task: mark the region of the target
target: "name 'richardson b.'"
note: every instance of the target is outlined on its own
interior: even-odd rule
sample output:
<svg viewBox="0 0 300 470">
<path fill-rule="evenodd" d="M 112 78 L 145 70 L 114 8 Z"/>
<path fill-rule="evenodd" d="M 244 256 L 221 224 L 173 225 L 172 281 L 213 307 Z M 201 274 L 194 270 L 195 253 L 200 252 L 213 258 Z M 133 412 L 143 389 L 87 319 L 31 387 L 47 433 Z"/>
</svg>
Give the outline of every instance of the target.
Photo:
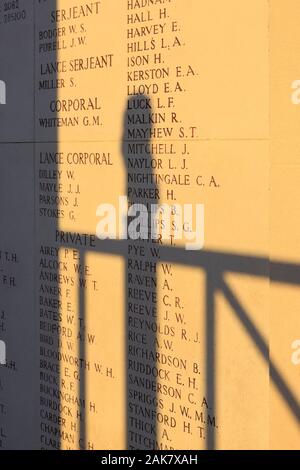
<svg viewBox="0 0 300 470">
<path fill-rule="evenodd" d="M 60 23 L 66 21 L 80 19 L 90 16 L 94 15 L 98 15 L 100 12 L 101 1 L 94 1 L 96 2 L 91 2 L 81 5 L 75 5 L 68 8 L 64 8 L 51 11 L 51 19 L 52 23 Z"/>
</svg>

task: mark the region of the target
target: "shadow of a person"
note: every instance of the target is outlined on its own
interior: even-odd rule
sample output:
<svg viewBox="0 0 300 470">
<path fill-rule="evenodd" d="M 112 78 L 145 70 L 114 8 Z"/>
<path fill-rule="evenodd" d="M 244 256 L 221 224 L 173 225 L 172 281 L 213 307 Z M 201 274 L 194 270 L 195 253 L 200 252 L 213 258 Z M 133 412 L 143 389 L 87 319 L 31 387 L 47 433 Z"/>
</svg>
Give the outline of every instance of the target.
<svg viewBox="0 0 300 470">
<path fill-rule="evenodd" d="M 127 184 L 128 214 L 127 232 L 128 236 L 125 273 L 126 282 L 125 307 L 127 334 L 126 343 L 127 390 L 127 449 L 157 449 L 157 440 L 156 417 L 158 407 L 156 390 L 157 386 L 156 342 L 157 284 L 157 263 L 159 255 L 157 242 L 152 237 L 152 223 L 155 219 L 155 213 L 151 219 L 151 208 L 153 213 L 153 205 L 159 204 L 159 190 L 155 182 L 155 175 L 152 168 L 153 159 L 151 149 L 151 136 L 152 130 L 151 117 L 152 107 L 150 98 L 143 95 L 137 95 L 130 98 L 127 103 L 127 108 L 124 113 L 124 121 L 122 145 L 122 154 L 126 171 Z"/>
</svg>

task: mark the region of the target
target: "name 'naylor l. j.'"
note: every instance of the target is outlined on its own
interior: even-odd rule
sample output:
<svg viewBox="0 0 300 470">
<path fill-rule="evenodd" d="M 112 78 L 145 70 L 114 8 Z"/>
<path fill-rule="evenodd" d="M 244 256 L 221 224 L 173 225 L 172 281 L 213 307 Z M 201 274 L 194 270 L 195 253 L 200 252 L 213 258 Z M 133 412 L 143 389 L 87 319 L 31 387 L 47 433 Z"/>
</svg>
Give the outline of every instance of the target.
<svg viewBox="0 0 300 470">
<path fill-rule="evenodd" d="M 100 12 L 101 3 L 99 0 L 94 2 L 90 2 L 82 5 L 75 5 L 71 7 L 54 10 L 51 11 L 51 23 L 60 23 L 66 21 L 80 19 L 88 17 L 94 15 L 98 15 Z"/>
</svg>

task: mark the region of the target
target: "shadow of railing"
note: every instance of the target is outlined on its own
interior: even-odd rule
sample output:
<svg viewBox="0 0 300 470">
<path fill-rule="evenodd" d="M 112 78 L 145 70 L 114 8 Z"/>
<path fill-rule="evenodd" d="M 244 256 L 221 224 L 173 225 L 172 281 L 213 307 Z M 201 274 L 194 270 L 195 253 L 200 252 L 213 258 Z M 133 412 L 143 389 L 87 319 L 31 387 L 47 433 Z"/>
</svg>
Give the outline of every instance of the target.
<svg viewBox="0 0 300 470">
<path fill-rule="evenodd" d="M 169 262 L 204 270 L 206 277 L 206 368 L 207 372 L 206 383 L 206 389 L 208 401 L 213 409 L 216 402 L 217 392 L 215 371 L 216 353 L 216 318 L 217 314 L 215 304 L 216 293 L 221 293 L 233 310 L 244 329 L 269 367 L 271 379 L 281 396 L 294 419 L 298 422 L 300 416 L 298 399 L 287 384 L 278 368 L 270 358 L 268 345 L 264 337 L 253 323 L 247 311 L 225 280 L 225 273 L 238 273 L 268 279 L 275 283 L 282 283 L 296 286 L 300 285 L 300 266 L 292 263 L 272 262 L 267 258 L 211 251 L 187 251 L 182 248 L 159 246 L 160 255 L 159 262 Z M 36 89 L 33 109 L 36 122 L 36 130 L 33 136 L 34 149 L 37 156 L 39 150 L 55 152 L 59 150 L 59 135 L 56 128 L 49 128 L 43 137 L 39 137 L 37 130 L 39 118 L 43 116 L 45 104 L 60 97 L 58 91 L 54 89 L 40 91 Z M 50 0 L 44 8 L 33 2 L 34 9 L 40 9 L 34 13 L 35 33 L 35 60 L 38 66 L 35 72 L 35 84 L 41 79 L 40 68 L 42 64 L 54 63 L 59 59 L 55 51 L 49 52 L 38 51 L 38 37 L 39 29 L 48 28 L 49 21 L 47 16 L 51 10 L 55 11 L 57 4 L 56 0 Z M 128 257 L 128 242 L 115 240 L 97 241 L 93 252 L 122 257 L 125 261 Z M 81 267 L 86 264 L 86 257 L 90 250 L 79 248 L 75 244 L 57 243 L 58 249 L 71 247 L 79 251 Z M 87 446 L 87 439 L 86 418 L 83 414 L 80 418 L 80 447 L 84 450 Z M 79 316 L 83 321 L 86 315 L 85 308 L 86 297 L 84 288 L 80 288 L 78 294 Z M 84 368 L 80 368 L 79 394 L 82 401 L 86 396 L 86 376 Z M 216 439 L 214 427 L 207 426 L 207 449 L 216 449 Z M 86 355 L 86 345 L 84 341 L 80 341 L 79 354 L 84 359 Z M 53 364 L 58 370 L 61 365 L 58 360 L 54 360 Z M 41 218 L 36 221 L 42 228 L 45 218 Z M 54 225 L 58 231 L 60 227 L 59 220 L 56 220 Z M 60 23 L 52 22 L 52 28 L 57 29 Z M 53 81 L 59 78 L 58 73 L 52 73 Z M 73 234 L 66 234 L 64 238 L 71 239 Z M 124 353 L 124 362 L 127 357 L 127 349 Z M 57 377 L 57 384 L 61 378 L 58 372 Z M 61 346 L 56 346 L 57 354 Z M 58 270 L 54 270 L 53 274 L 58 274 Z M 36 172 L 39 167 L 36 162 Z M 45 14 L 46 21 L 42 22 Z M 4 84 L 0 82 L 0 89 Z M 54 112 L 52 118 L 57 117 Z M 60 183 L 58 178 L 55 183 Z M 54 296 L 57 301 L 59 296 Z M 43 236 L 41 242 L 45 241 Z M 41 402 L 40 407 L 44 406 Z"/>
<path fill-rule="evenodd" d="M 270 378 L 297 424 L 300 418 L 300 409 L 299 402 L 295 394 L 287 384 L 278 368 L 270 358 L 268 344 L 261 333 L 254 324 L 245 308 L 224 279 L 225 274 L 236 273 L 262 278 L 270 278 L 273 282 L 300 286 L 300 268 L 298 264 L 278 262 L 270 262 L 268 258 L 209 251 L 187 251 L 183 248 L 160 246 L 160 257 L 159 262 L 168 262 L 186 266 L 194 267 L 204 270 L 206 274 L 206 369 L 206 390 L 207 398 L 213 410 L 216 402 L 216 389 L 215 362 L 217 345 L 215 335 L 216 312 L 215 303 L 216 292 L 222 293 L 245 331 L 254 344 L 269 368 Z M 93 252 L 104 253 L 120 257 L 127 258 L 127 242 L 122 240 L 97 240 Z M 207 426 L 207 449 L 212 450 L 216 448 L 216 439 L 214 426 Z M 85 395 L 85 374 L 83 370 L 80 379 L 80 394 L 83 399 Z M 85 313 L 84 296 L 82 292 L 80 296 L 80 317 L 84 319 Z M 86 433 L 85 424 L 85 418 L 81 423 L 81 439 L 84 446 Z M 80 249 L 81 263 L 84 263 L 86 253 L 91 251 Z M 73 234 L 66 234 L 66 239 L 72 239 Z M 81 354 L 85 356 L 84 344 L 81 348 Z M 66 244 L 65 247 L 76 248 L 73 244 Z M 123 356 L 127 358 L 127 350 Z"/>
</svg>

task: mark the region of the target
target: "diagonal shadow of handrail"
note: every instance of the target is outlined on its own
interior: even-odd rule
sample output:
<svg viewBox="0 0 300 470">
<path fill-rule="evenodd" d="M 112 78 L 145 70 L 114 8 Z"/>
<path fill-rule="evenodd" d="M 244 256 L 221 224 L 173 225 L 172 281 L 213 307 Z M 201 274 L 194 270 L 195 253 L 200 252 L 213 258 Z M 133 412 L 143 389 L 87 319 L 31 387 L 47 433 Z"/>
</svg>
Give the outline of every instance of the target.
<svg viewBox="0 0 300 470">
<path fill-rule="evenodd" d="M 244 328 L 269 366 L 270 376 L 272 381 L 276 387 L 294 419 L 298 422 L 300 418 L 300 405 L 295 395 L 286 382 L 278 368 L 270 358 L 268 345 L 260 332 L 253 323 L 245 309 L 224 280 L 224 274 L 230 272 L 250 275 L 258 277 L 269 278 L 274 282 L 295 285 L 300 285 L 300 265 L 293 263 L 286 263 L 279 261 L 271 261 L 267 258 L 263 257 L 203 250 L 204 251 L 188 251 L 183 248 L 160 245 L 160 262 L 169 262 L 186 266 L 197 267 L 206 271 L 206 336 L 207 340 L 206 363 L 207 369 L 214 371 L 215 361 L 215 295 L 216 291 L 221 291 Z M 61 232 L 59 245 L 68 248 L 79 249 L 83 261 L 85 252 L 96 252 L 125 257 L 126 255 L 127 241 L 121 240 L 103 240 L 95 239 L 94 248 L 86 249 L 82 247 L 78 248 L 75 241 L 79 233 Z M 206 388 L 209 402 L 212 408 L 214 407 L 216 386 L 214 374 L 207 374 Z M 207 449 L 215 449 L 215 433 L 212 427 L 207 427 Z M 83 443 L 85 443 L 85 418 L 81 422 L 80 434 Z M 84 398 L 85 392 L 85 377 L 82 377 L 80 388 L 81 397 Z M 84 298 L 80 294 L 80 301 L 81 317 L 84 318 Z M 80 351 L 84 354 L 84 345 Z"/>
</svg>

